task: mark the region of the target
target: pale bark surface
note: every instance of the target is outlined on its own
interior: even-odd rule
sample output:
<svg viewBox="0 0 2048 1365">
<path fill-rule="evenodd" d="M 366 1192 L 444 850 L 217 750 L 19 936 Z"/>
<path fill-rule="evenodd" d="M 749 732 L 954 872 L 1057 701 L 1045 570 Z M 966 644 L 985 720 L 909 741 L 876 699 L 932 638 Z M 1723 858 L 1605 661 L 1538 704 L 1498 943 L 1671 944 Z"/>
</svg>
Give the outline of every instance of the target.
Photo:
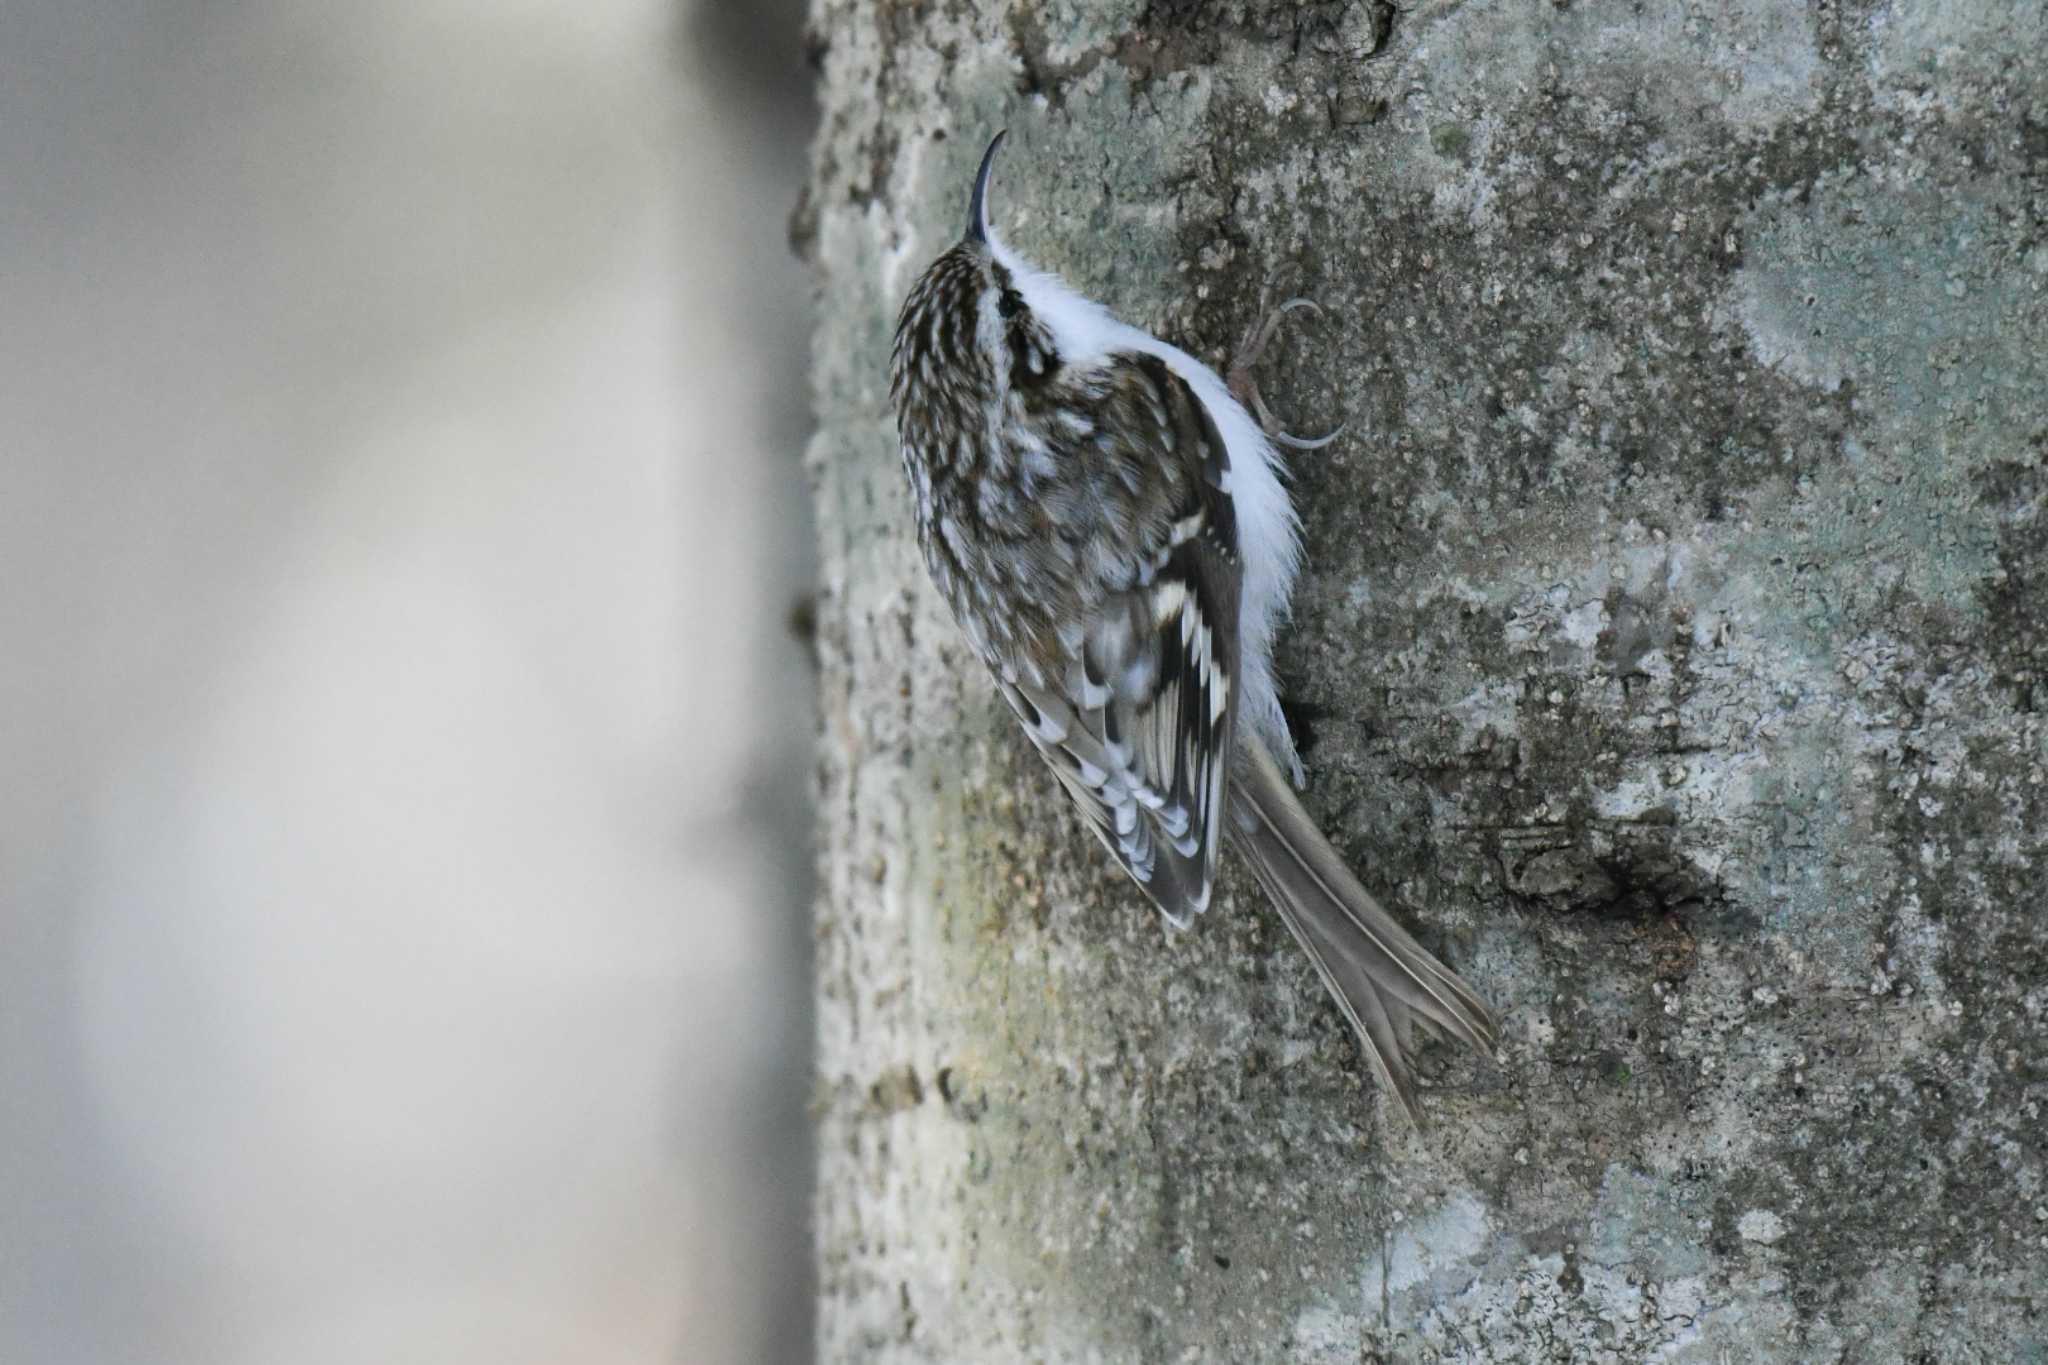
<svg viewBox="0 0 2048 1365">
<path fill-rule="evenodd" d="M 820 1345 L 824 1360 L 2042 1360 L 2048 1342 L 2048 328 L 2048 20 L 2039 1 L 1666 5 L 1587 3 L 973 3 L 818 0 L 825 120 L 799 232 L 821 275 L 813 467 L 821 538 Z M 958 642 L 917 561 L 886 400 L 893 314 L 918 270 L 958 233 L 974 159 L 1000 126 L 1012 129 L 995 207 L 1013 242 L 1134 322 L 1218 361 L 1271 287 L 1320 299 L 1327 317 L 1288 332 L 1265 367 L 1267 397 L 1297 430 L 1350 424 L 1336 446 L 1293 461 L 1310 558 L 1279 664 L 1303 733 L 1310 805 L 1358 868 L 1502 1014 L 1498 1056 L 1426 1053 L 1428 1131 L 1411 1131 L 1371 1089 L 1336 1010 L 1241 872 L 1193 933 L 1170 937 L 1086 835 Z"/>
</svg>

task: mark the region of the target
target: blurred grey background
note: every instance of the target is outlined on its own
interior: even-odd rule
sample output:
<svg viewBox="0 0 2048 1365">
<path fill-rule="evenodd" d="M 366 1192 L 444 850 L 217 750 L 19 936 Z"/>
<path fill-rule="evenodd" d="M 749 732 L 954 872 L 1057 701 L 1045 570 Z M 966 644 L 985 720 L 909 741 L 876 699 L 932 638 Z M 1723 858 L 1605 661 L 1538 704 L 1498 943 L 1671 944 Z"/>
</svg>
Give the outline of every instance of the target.
<svg viewBox="0 0 2048 1365">
<path fill-rule="evenodd" d="M 808 665 L 787 624 L 809 574 L 799 450 L 806 428 L 803 273 L 784 241 L 812 117 L 795 4 L 373 0 L 363 5 L 17 0 L 0 6 L 0 1149 L 0 1362 L 588 1362 L 794 1360 L 808 1355 Z"/>
</svg>

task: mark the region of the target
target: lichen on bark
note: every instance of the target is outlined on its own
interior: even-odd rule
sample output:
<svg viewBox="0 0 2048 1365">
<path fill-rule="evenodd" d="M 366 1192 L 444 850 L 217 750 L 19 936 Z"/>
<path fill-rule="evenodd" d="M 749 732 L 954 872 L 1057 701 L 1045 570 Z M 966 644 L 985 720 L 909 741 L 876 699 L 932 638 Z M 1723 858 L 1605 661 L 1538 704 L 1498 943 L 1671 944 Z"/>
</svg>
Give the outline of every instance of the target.
<svg viewBox="0 0 2048 1365">
<path fill-rule="evenodd" d="M 799 231 L 821 279 L 812 452 L 821 541 L 820 1349 L 831 1360 L 2041 1359 L 2048 1351 L 2048 684 L 2048 13 L 2040 3 L 1421 3 L 818 1 L 824 123 Z M 1317 297 L 1326 317 L 1285 335 L 1263 375 L 1268 399 L 1301 428 L 1349 424 L 1336 447 L 1292 461 L 1310 559 L 1279 659 L 1310 769 L 1307 799 L 1345 852 L 1499 1008 L 1505 1037 L 1495 1059 L 1430 1052 L 1427 1131 L 1411 1131 L 1372 1094 L 1339 1016 L 1245 878 L 1189 934 L 1169 936 L 1089 840 L 993 698 L 922 577 L 895 452 L 884 375 L 895 310 L 917 271 L 957 233 L 965 185 L 988 133 L 1012 129 L 996 210 L 1019 248 L 1132 321 L 1217 360 L 1273 290 Z"/>
</svg>

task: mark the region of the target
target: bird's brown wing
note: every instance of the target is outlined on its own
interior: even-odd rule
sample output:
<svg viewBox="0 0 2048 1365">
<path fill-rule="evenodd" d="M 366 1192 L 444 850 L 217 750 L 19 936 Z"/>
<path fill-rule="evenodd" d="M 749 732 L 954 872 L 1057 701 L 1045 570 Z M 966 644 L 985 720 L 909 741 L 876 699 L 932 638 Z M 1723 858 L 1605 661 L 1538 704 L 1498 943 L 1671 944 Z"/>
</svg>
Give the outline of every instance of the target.
<svg viewBox="0 0 2048 1365">
<path fill-rule="evenodd" d="M 1228 454 L 1211 418 L 1189 386 L 1156 356 L 1113 356 L 1114 372 L 1100 388 L 1117 411 L 1092 424 L 1088 450 L 1061 455 L 1171 470 L 1173 516 L 1137 522 L 1131 530 L 1143 539 L 1136 583 L 1085 601 L 1042 685 L 998 678 L 1004 697 L 1107 848 L 1173 922 L 1184 925 L 1208 903 L 1216 872 L 1236 708 L 1240 567 L 1227 476 Z"/>
</svg>

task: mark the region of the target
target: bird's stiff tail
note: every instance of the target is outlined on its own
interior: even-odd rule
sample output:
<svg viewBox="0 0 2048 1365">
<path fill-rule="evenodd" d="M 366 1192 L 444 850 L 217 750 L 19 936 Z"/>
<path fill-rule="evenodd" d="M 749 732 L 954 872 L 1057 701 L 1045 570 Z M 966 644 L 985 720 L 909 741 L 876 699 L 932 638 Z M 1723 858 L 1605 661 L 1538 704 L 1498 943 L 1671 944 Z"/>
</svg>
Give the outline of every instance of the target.
<svg viewBox="0 0 2048 1365">
<path fill-rule="evenodd" d="M 1397 1095 L 1411 1118 L 1419 1121 L 1411 1056 L 1416 1019 L 1485 1052 L 1494 1041 L 1494 1024 L 1488 1008 L 1470 988 L 1423 947 L 1366 891 L 1296 798 L 1275 763 L 1256 738 L 1241 733 L 1231 784 L 1229 831 L 1289 929 L 1307 951 L 1323 981 L 1356 1030 L 1383 1082 Z"/>
</svg>

